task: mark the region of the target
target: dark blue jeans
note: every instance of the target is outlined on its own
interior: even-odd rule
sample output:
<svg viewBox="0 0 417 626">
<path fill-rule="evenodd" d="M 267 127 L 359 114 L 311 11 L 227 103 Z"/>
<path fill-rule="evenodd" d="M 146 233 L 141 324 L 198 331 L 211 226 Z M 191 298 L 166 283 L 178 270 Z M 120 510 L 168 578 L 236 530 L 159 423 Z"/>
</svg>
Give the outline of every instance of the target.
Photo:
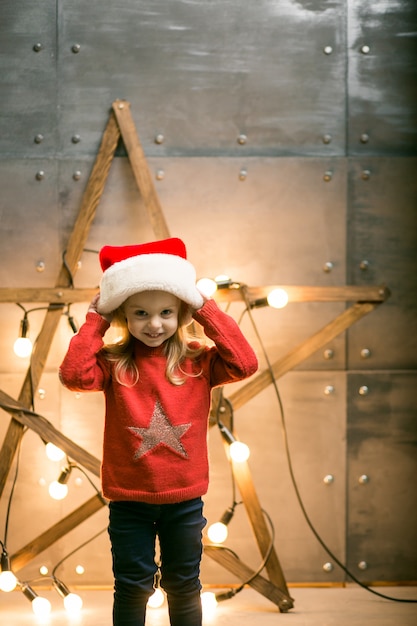
<svg viewBox="0 0 417 626">
<path fill-rule="evenodd" d="M 175 504 L 155 505 L 138 502 L 111 502 L 109 506 L 110 511 L 109 534 L 111 542 L 115 585 L 113 613 L 113 626 L 145 626 L 146 604 L 153 591 L 154 576 L 157 570 L 155 559 L 155 543 L 157 534 L 160 546 L 161 568 L 161 586 L 167 593 L 170 622 L 171 626 L 201 626 L 202 620 L 201 601 L 200 596 L 201 586 L 199 578 L 202 553 L 202 530 L 207 522 L 202 514 L 203 504 L 201 498 Z"/>
</svg>

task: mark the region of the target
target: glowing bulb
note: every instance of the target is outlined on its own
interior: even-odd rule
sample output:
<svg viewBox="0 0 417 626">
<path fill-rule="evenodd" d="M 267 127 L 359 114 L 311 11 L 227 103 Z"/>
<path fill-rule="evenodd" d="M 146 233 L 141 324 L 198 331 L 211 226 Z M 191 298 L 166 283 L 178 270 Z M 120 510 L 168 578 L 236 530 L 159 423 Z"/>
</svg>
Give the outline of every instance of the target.
<svg viewBox="0 0 417 626">
<path fill-rule="evenodd" d="M 56 500 L 60 500 L 65 498 L 67 496 L 68 492 L 68 486 L 57 481 L 53 481 L 49 486 L 49 493 L 52 498 Z"/>
<path fill-rule="evenodd" d="M 267 299 L 269 306 L 279 309 L 280 308 L 284 308 L 287 304 L 289 299 L 287 293 L 284 289 L 278 288 L 271 291 L 267 297 Z"/>
<path fill-rule="evenodd" d="M 151 608 L 158 608 L 162 606 L 164 602 L 165 597 L 163 591 L 158 587 L 154 589 L 154 593 L 149 597 L 147 605 Z"/>
<path fill-rule="evenodd" d="M 36 616 L 42 619 L 46 617 L 50 614 L 51 610 L 51 606 L 50 601 L 45 598 L 37 596 L 32 600 L 32 610 Z"/>
<path fill-rule="evenodd" d="M 77 565 L 75 569 L 75 570 L 78 575 L 81 575 L 85 573 L 85 568 L 81 565 Z"/>
<path fill-rule="evenodd" d="M 197 287 L 200 292 L 206 297 L 210 297 L 214 294 L 217 289 L 217 285 L 215 281 L 209 278 L 202 278 L 197 281 Z"/>
<path fill-rule="evenodd" d="M 32 343 L 30 339 L 26 337 L 18 337 L 14 343 L 14 353 L 20 358 L 25 358 L 31 355 L 32 351 Z"/>
<path fill-rule="evenodd" d="M 212 616 L 216 609 L 218 603 L 215 594 L 212 592 L 204 592 L 201 596 L 203 614 L 206 619 Z"/>
<path fill-rule="evenodd" d="M 9 570 L 5 570 L 0 573 L 0 590 L 4 592 L 10 592 L 15 589 L 17 584 L 17 580 L 13 572 Z"/>
<path fill-rule="evenodd" d="M 63 451 L 58 447 L 49 441 L 46 445 L 45 449 L 47 457 L 52 461 L 58 461 L 62 460 L 65 456 L 65 452 Z"/>
<path fill-rule="evenodd" d="M 78 594 L 70 593 L 65 596 L 63 601 L 66 611 L 71 614 L 75 614 L 79 612 L 82 608 L 83 604 L 82 598 Z"/>
<path fill-rule="evenodd" d="M 250 456 L 250 452 L 249 448 L 245 443 L 238 441 L 234 441 L 230 446 L 229 450 L 231 459 L 236 462 L 243 462 L 247 460 Z"/>
<path fill-rule="evenodd" d="M 228 531 L 227 527 L 224 523 L 220 522 L 216 522 L 209 526 L 207 533 L 209 539 L 214 543 L 218 544 L 222 543 L 226 540 L 228 535 Z"/>
</svg>

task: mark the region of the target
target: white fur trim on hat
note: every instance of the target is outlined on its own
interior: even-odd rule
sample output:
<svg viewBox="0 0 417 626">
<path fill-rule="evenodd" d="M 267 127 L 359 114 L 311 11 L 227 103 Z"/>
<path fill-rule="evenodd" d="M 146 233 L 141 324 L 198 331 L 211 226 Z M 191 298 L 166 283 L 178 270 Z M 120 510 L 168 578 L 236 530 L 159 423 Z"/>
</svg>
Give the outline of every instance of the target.
<svg viewBox="0 0 417 626">
<path fill-rule="evenodd" d="M 134 256 L 113 264 L 103 274 L 100 287 L 100 296 L 98 304 L 98 311 L 103 314 L 111 313 L 133 294 L 145 291 L 163 291 L 173 294 L 196 310 L 202 307 L 203 299 L 196 287 L 196 274 L 194 266 L 187 260 L 177 255 L 160 253 L 153 253 Z"/>
</svg>

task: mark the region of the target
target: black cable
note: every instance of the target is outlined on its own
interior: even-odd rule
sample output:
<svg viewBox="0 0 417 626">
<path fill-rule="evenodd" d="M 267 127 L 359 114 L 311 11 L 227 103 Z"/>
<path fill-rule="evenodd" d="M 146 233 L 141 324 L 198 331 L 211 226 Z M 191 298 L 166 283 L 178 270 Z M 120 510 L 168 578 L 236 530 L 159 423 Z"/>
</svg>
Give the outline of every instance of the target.
<svg viewBox="0 0 417 626">
<path fill-rule="evenodd" d="M 341 562 L 327 546 L 313 525 L 308 515 L 301 497 L 293 469 L 291 455 L 289 447 L 288 436 L 285 419 L 285 415 L 281 397 L 271 364 L 253 317 L 244 285 L 240 290 L 246 304 L 246 310 L 249 316 L 254 330 L 264 355 L 271 377 L 271 381 L 274 387 L 279 407 L 287 462 L 291 480 L 296 496 L 298 502 L 306 522 L 319 543 L 326 552 L 335 562 L 354 582 L 367 591 L 382 598 L 392 601 L 407 603 L 417 603 L 417 600 L 409 599 L 402 599 L 391 597 L 376 591 L 367 585 L 363 583 Z"/>
</svg>

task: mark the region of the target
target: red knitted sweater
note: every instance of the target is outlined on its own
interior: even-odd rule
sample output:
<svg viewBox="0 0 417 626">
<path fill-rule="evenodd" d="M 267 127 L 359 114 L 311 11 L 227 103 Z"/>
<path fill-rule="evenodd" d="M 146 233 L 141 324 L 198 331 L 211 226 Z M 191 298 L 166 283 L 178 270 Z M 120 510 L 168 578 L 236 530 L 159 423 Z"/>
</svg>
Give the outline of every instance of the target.
<svg viewBox="0 0 417 626">
<path fill-rule="evenodd" d="M 106 408 L 102 469 L 102 486 L 104 498 L 115 501 L 131 500 L 159 504 L 180 502 L 206 494 L 208 486 L 207 426 L 210 406 L 210 392 L 213 387 L 240 380 L 252 375 L 258 369 L 256 356 L 233 319 L 219 309 L 214 301 L 210 300 L 193 316 L 203 327 L 206 335 L 216 343 L 214 347 L 206 348 L 197 359 L 186 359 L 181 368 L 186 372 L 193 373 L 182 386 L 173 385 L 165 377 L 166 359 L 162 347 L 150 348 L 138 340 L 135 349 L 135 357 L 140 379 L 132 388 L 120 385 L 113 375 L 114 363 L 109 362 L 100 351 L 103 345 L 103 336 L 110 325 L 97 313 L 88 313 L 86 321 L 72 340 L 60 369 L 60 377 L 63 384 L 73 391 L 104 391 Z"/>
</svg>

